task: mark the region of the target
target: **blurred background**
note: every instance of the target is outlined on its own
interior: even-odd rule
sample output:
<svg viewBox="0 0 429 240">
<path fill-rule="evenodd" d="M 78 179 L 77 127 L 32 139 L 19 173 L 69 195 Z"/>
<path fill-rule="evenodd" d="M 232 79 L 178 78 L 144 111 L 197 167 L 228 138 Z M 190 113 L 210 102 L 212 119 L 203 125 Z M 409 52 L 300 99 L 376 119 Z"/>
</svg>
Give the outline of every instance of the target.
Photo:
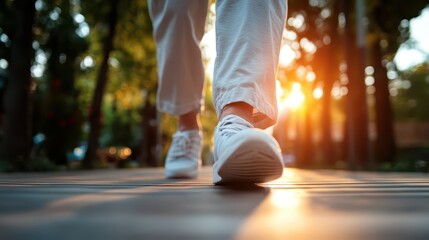
<svg viewBox="0 0 429 240">
<path fill-rule="evenodd" d="M 155 99 L 157 83 L 156 54 L 146 0 L 95 0 L 91 1 L 69 0 L 0 0 L 0 171 L 40 171 L 44 170 L 143 167 L 161 166 L 176 126 L 175 118 L 157 112 Z M 429 171 L 429 0 L 289 0 L 289 10 L 280 55 L 280 64 L 277 79 L 277 93 L 280 116 L 277 125 L 269 129 L 280 143 L 286 165 L 291 167 L 394 171 Z M 208 165 L 212 164 L 212 145 L 213 129 L 217 122 L 211 99 L 212 72 L 215 56 L 215 9 L 213 0 L 209 9 L 206 33 L 201 44 L 206 68 L 205 107 L 202 113 L 204 140 L 203 163 Z"/>
</svg>

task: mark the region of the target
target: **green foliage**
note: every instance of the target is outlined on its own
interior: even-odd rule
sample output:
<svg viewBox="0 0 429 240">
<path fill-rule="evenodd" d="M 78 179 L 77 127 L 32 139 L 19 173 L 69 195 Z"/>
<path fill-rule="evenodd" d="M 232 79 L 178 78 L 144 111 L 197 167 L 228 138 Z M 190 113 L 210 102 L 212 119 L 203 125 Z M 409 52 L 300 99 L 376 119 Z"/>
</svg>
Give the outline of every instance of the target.
<svg viewBox="0 0 429 240">
<path fill-rule="evenodd" d="M 80 55 L 87 49 L 88 45 L 87 41 L 78 34 L 79 25 L 74 19 L 74 14 L 72 10 L 73 5 L 68 1 L 44 1 L 37 14 L 35 26 L 35 40 L 38 47 L 36 51 L 39 58 L 46 58 L 45 63 L 36 63 L 45 65 L 45 73 L 38 81 L 38 87 L 35 93 L 35 120 L 36 118 L 35 133 L 42 132 L 46 135 L 45 147 L 47 155 L 50 159 L 58 164 L 65 165 L 67 164 L 66 154 L 79 144 L 82 138 L 82 126 L 85 120 L 80 106 L 78 100 L 79 92 L 75 85 L 76 75 L 79 69 L 79 63 Z"/>
<path fill-rule="evenodd" d="M 429 64 L 423 64 L 413 68 L 402 73 L 402 80 L 396 80 L 390 85 L 396 85 L 395 88 L 398 89 L 398 95 L 393 98 L 394 107 L 397 120 L 401 121 L 408 120 L 413 120 L 421 122 L 425 122 L 429 121 L 429 113 L 427 104 L 429 101 Z"/>
<path fill-rule="evenodd" d="M 422 10 L 429 5 L 428 0 L 415 0 L 411 2 L 400 0 L 374 0 L 369 2 L 367 12 L 371 19 L 369 29 L 372 34 L 383 34 L 385 39 L 388 41 L 388 45 L 385 45 L 387 52 L 392 53 L 396 52 L 400 44 L 406 41 L 409 37 L 409 27 L 408 20 L 418 16 Z"/>
<path fill-rule="evenodd" d="M 127 0 L 119 1 L 118 20 L 114 42 L 114 47 L 109 62 L 110 66 L 108 76 L 108 81 L 104 95 L 102 111 L 102 130 L 100 138 L 101 147 L 105 148 L 111 146 L 127 146 L 142 151 L 142 144 L 142 138 L 147 138 L 144 134 L 150 122 L 155 116 L 143 114 L 150 114 L 142 109 L 150 109 L 155 105 L 157 81 L 155 44 L 152 35 L 152 26 L 147 7 L 147 1 Z M 108 9 L 104 7 L 100 8 L 101 1 L 81 1 L 82 11 L 91 29 L 89 37 L 90 47 L 82 58 L 89 57 L 94 60 L 96 65 L 84 68 L 78 78 L 77 85 L 81 93 L 79 98 L 80 104 L 88 109 L 91 103 L 95 85 L 95 81 L 102 55 L 103 39 L 106 33 L 106 21 L 105 16 Z M 156 139 L 148 139 L 153 146 Z"/>
<path fill-rule="evenodd" d="M 105 111 L 104 120 L 104 126 L 102 135 L 100 141 L 100 147 L 106 148 L 112 146 L 130 146 L 134 147 L 138 145 L 138 141 L 141 136 L 140 124 L 141 120 L 141 116 L 139 112 L 135 109 L 116 109 L 106 110 L 110 106 L 105 106 L 104 113 Z"/>
</svg>

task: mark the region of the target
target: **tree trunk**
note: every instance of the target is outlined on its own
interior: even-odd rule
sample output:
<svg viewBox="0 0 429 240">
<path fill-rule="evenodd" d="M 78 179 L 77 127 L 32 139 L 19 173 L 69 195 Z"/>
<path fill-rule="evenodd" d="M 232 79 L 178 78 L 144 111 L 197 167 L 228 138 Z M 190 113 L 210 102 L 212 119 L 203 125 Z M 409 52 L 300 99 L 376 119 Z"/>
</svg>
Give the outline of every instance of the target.
<svg viewBox="0 0 429 240">
<path fill-rule="evenodd" d="M 331 42 L 318 50 L 319 53 L 316 52 L 317 61 L 321 67 L 315 69 L 319 72 L 320 79 L 323 83 L 323 94 L 321 100 L 322 111 L 321 112 L 321 132 L 322 162 L 328 166 L 332 167 L 335 166 L 339 156 L 336 156 L 334 149 L 334 142 L 332 138 L 332 97 L 331 92 L 336 79 L 338 79 L 338 69 L 339 61 L 335 53 L 339 53 L 342 44 L 338 30 L 338 17 L 340 13 L 340 1 L 335 1 L 332 5 L 333 17 L 329 18 L 327 24 L 329 25 L 328 34 L 331 38 Z"/>
<path fill-rule="evenodd" d="M 115 30 L 117 23 L 118 14 L 117 10 L 118 6 L 118 0 L 110 0 L 110 11 L 107 15 L 108 31 L 107 35 L 104 41 L 103 52 L 103 57 L 97 78 L 97 82 L 95 90 L 92 101 L 89 117 L 90 130 L 89 135 L 87 151 L 84 158 L 83 163 L 83 167 L 89 169 L 96 167 L 96 152 L 99 146 L 99 141 L 98 143 L 101 127 L 101 108 L 103 97 L 105 90 L 108 78 L 109 63 L 108 62 L 111 53 L 113 49 L 113 46 L 115 34 Z"/>
<path fill-rule="evenodd" d="M 367 102 L 366 101 L 366 87 L 364 81 L 364 49 L 358 45 L 356 38 L 356 30 L 352 25 L 351 19 L 352 11 L 352 1 L 344 0 L 345 13 L 347 21 L 345 28 L 346 50 L 347 74 L 349 81 L 348 86 L 347 103 L 348 145 L 348 158 L 351 168 L 360 168 L 368 166 L 369 161 L 368 146 L 369 142 L 368 137 Z"/>
<path fill-rule="evenodd" d="M 323 164 L 334 165 L 336 160 L 334 157 L 333 148 L 332 134 L 332 130 L 331 123 L 332 125 L 331 110 L 331 93 L 335 77 L 333 76 L 335 72 L 332 68 L 338 66 L 335 64 L 333 64 L 332 58 L 332 54 L 328 54 L 331 49 L 331 45 L 323 47 L 325 48 L 320 50 L 328 53 L 321 56 L 326 56 L 324 66 L 320 66 L 324 68 L 321 72 L 321 77 L 324 83 L 323 88 L 323 94 L 321 99 L 322 103 L 321 120 L 321 132 L 322 134 L 321 141 L 323 157 Z"/>
<path fill-rule="evenodd" d="M 312 98 L 311 89 L 312 91 L 312 84 L 306 83 L 308 84 L 304 84 L 303 89 L 305 96 L 306 101 L 304 106 L 303 113 L 304 129 L 302 129 L 302 142 L 300 150 L 301 152 L 300 157 L 301 155 L 301 159 L 299 162 L 305 167 L 314 167 L 315 161 L 314 163 L 315 157 L 314 150 L 313 133 L 312 116 L 311 107 L 315 104 Z"/>
<path fill-rule="evenodd" d="M 389 79 L 388 81 L 386 68 L 382 64 L 382 50 L 380 44 L 380 38 L 372 44 L 373 62 L 375 82 L 374 86 L 376 89 L 375 95 L 376 127 L 377 131 L 376 148 L 376 160 L 379 162 L 390 162 L 394 160 L 396 148 L 393 124 L 393 115 L 388 85 Z"/>
<path fill-rule="evenodd" d="M 141 149 L 139 157 L 140 166 L 144 167 L 145 166 L 155 167 L 158 165 L 157 152 L 157 139 L 158 141 L 157 134 L 158 125 L 157 118 L 157 107 L 150 103 L 147 97 L 145 105 L 142 110 L 142 139 L 140 145 L 140 149 Z"/>
<path fill-rule="evenodd" d="M 28 163 L 31 149 L 31 144 L 32 128 L 31 123 L 32 119 L 31 98 L 31 74 L 30 69 L 33 56 L 32 41 L 32 28 L 34 20 L 35 10 L 35 0 L 14 0 L 15 22 L 15 29 L 12 41 L 11 56 L 10 75 L 5 94 L 5 134 L 4 143 L 6 160 L 9 160 L 12 166 L 18 169 L 25 169 Z"/>
</svg>

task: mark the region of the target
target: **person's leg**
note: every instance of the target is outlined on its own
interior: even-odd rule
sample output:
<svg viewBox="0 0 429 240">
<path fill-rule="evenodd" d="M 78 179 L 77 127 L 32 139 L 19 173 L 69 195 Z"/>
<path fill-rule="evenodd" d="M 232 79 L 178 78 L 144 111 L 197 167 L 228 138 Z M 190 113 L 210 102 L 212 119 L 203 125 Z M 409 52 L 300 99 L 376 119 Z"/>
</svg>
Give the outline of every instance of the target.
<svg viewBox="0 0 429 240">
<path fill-rule="evenodd" d="M 199 118 L 199 114 L 197 111 L 193 111 L 179 116 L 178 121 L 178 129 L 179 131 L 198 130 L 200 129 Z"/>
<path fill-rule="evenodd" d="M 251 1 L 241 0 L 237 1 L 217 0 L 216 7 L 217 18 L 216 22 L 217 56 L 215 65 L 213 95 L 213 99 L 219 120 L 215 133 L 215 150 L 214 183 L 243 182 L 261 182 L 275 179 L 281 175 L 283 166 L 277 143 L 272 137 L 253 127 L 265 128 L 274 124 L 277 117 L 277 109 L 275 85 L 275 76 L 277 69 L 279 53 L 286 15 L 286 0 L 260 1 Z"/>
<path fill-rule="evenodd" d="M 239 116 L 253 125 L 253 111 L 254 107 L 244 102 L 234 102 L 227 105 L 222 109 L 221 114 L 219 118 L 219 121 L 224 120 L 222 119 L 228 115 L 235 115 Z"/>
<path fill-rule="evenodd" d="M 275 89 L 275 75 L 277 70 L 280 47 L 286 15 L 286 0 L 254 1 L 241 0 L 237 1 L 219 0 L 216 7 L 216 29 L 217 51 L 214 74 L 213 99 L 218 117 L 222 116 L 222 111 L 229 103 L 244 102 L 254 107 L 253 120 L 256 127 L 265 128 L 274 124 L 277 117 L 277 107 Z"/>
<path fill-rule="evenodd" d="M 157 49 L 158 74 L 159 78 L 157 100 L 157 106 L 160 111 L 178 116 L 178 131 L 173 137 L 173 141 L 166 159 L 166 177 L 195 177 L 197 173 L 201 149 L 201 137 L 199 131 L 198 116 L 202 102 L 202 92 L 204 81 L 204 72 L 200 47 L 199 45 L 204 33 L 208 5 L 208 1 L 194 0 L 181 1 L 177 0 L 151 0 L 148 5 L 153 25 L 153 33 Z"/>
<path fill-rule="evenodd" d="M 200 47 L 200 42 L 204 34 L 206 17 L 208 6 L 208 1 L 194 0 L 181 1 L 175 0 L 152 0 L 148 2 L 153 24 L 153 33 L 156 43 L 159 81 L 158 86 L 157 105 L 159 110 L 174 115 L 179 116 L 194 111 L 199 112 L 201 107 L 204 76 L 204 72 Z"/>
</svg>

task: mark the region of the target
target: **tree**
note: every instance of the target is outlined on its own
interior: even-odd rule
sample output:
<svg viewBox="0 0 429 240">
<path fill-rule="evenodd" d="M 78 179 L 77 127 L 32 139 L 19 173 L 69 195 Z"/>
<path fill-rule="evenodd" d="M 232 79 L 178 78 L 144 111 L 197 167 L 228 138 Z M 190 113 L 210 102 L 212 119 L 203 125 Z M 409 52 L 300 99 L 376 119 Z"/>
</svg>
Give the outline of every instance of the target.
<svg viewBox="0 0 429 240">
<path fill-rule="evenodd" d="M 370 23 L 369 45 L 371 50 L 370 63 L 374 68 L 375 88 L 375 105 L 377 137 L 375 146 L 376 152 L 376 159 L 380 162 L 391 162 L 394 158 L 396 149 L 393 125 L 394 115 L 390 98 L 389 87 L 389 80 L 387 77 L 387 71 L 386 66 L 381 63 L 385 61 L 391 62 L 401 43 L 406 41 L 409 37 L 408 25 L 400 24 L 404 21 L 407 22 L 412 18 L 417 16 L 424 7 L 428 5 L 427 0 L 419 0 L 409 3 L 398 0 L 391 1 L 383 0 L 373 1 L 369 11 Z"/>
<path fill-rule="evenodd" d="M 332 166 L 336 162 L 336 158 L 334 154 L 334 150 L 332 136 L 332 97 L 331 92 L 336 79 L 338 79 L 339 51 L 335 49 L 342 45 L 340 44 L 338 33 L 338 7 L 337 1 L 329 1 L 329 8 L 332 12 L 332 16 L 326 20 L 327 30 L 326 28 L 326 33 L 330 40 L 327 44 L 322 45 L 315 54 L 315 58 L 314 62 L 319 66 L 316 70 L 316 75 L 319 81 L 323 82 L 323 94 L 321 98 L 321 107 L 322 107 L 320 119 L 322 132 L 321 130 L 322 137 L 321 138 L 323 162 L 328 166 Z"/>
<path fill-rule="evenodd" d="M 15 32 L 12 39 L 11 56 L 9 78 L 4 98 L 5 110 L 5 129 L 4 148 L 6 157 L 15 168 L 25 169 L 28 163 L 31 146 L 32 127 L 31 124 L 32 115 L 31 102 L 31 88 L 32 80 L 30 72 L 31 62 L 33 55 L 32 42 L 33 38 L 32 29 L 35 13 L 35 0 L 14 0 L 15 24 Z"/>
<path fill-rule="evenodd" d="M 401 73 L 401 79 L 393 80 L 401 87 L 396 87 L 395 89 L 398 93 L 393 99 L 393 106 L 395 110 L 395 116 L 398 121 L 429 122 L 429 111 L 427 111 L 427 104 L 429 101 L 429 63 L 424 63 L 414 67 Z"/>
<path fill-rule="evenodd" d="M 130 0 L 118 1 L 116 32 L 114 41 L 116 47 L 111 51 L 108 63 L 109 67 L 108 78 L 105 88 L 100 115 L 101 126 L 98 146 L 102 148 L 113 146 L 119 147 L 126 146 L 133 149 L 133 157 L 137 157 L 142 165 L 153 165 L 146 161 L 154 161 L 155 159 L 148 159 L 145 154 L 139 154 L 150 151 L 146 148 L 153 148 L 156 143 L 153 138 L 148 137 L 146 133 L 160 127 L 153 124 L 157 114 L 156 111 L 145 111 L 155 108 L 155 102 L 157 83 L 155 44 L 152 35 L 152 24 L 148 13 L 146 1 Z M 90 40 L 91 44 L 86 56 L 94 59 L 95 67 L 86 69 L 80 77 L 79 83 L 82 94 L 81 100 L 83 105 L 93 105 L 90 100 L 92 93 L 92 79 L 97 78 L 93 73 L 99 73 L 104 57 L 101 43 L 107 34 L 107 16 L 111 8 L 103 3 L 100 10 L 100 1 L 81 2 L 82 12 L 86 18 L 91 28 Z"/>
<path fill-rule="evenodd" d="M 338 33 L 338 18 L 339 10 L 337 5 L 339 1 L 331 0 L 320 0 L 318 1 L 289 1 L 289 5 L 290 19 L 288 29 L 296 33 L 297 37 L 294 42 L 289 43 L 290 46 L 299 46 L 299 52 L 292 68 L 287 69 L 287 71 L 306 69 L 315 73 L 315 79 L 306 80 L 305 78 L 300 81 L 306 96 L 306 101 L 305 108 L 301 109 L 304 123 L 298 135 L 298 165 L 313 165 L 318 161 L 324 164 L 332 165 L 335 161 L 334 151 L 331 131 L 332 119 L 332 95 L 330 94 L 334 84 L 339 75 L 339 64 L 341 56 L 341 44 Z M 321 135 L 321 154 L 315 154 L 317 149 L 313 142 L 313 129 L 316 129 L 315 123 L 320 123 Z M 317 88 L 323 89 L 323 94 L 320 103 L 313 98 L 313 91 Z M 304 42 L 310 42 L 310 45 L 315 46 L 315 51 L 305 49 Z M 287 80 L 300 79 L 299 74 L 292 75 L 288 74 Z M 303 18 L 305 23 L 296 25 L 292 23 L 297 19 Z M 321 110 L 319 116 L 315 110 L 321 102 Z"/>
<path fill-rule="evenodd" d="M 79 143 L 81 139 L 83 119 L 82 112 L 79 106 L 78 101 L 79 92 L 76 87 L 75 81 L 79 68 L 79 63 L 80 55 L 87 49 L 88 45 L 86 39 L 78 34 L 79 24 L 73 18 L 77 13 L 73 10 L 76 5 L 72 5 L 69 1 L 47 1 L 38 9 L 36 21 L 35 30 L 37 34 L 35 40 L 41 46 L 37 50 L 36 60 L 42 54 L 46 59 L 44 63 L 45 69 L 43 76 L 37 81 L 38 87 L 35 93 L 35 113 L 36 123 L 34 127 L 36 132 L 41 132 L 46 136 L 44 144 L 44 149 L 48 158 L 58 165 L 66 166 L 68 164 L 67 153 L 74 149 Z"/>
<path fill-rule="evenodd" d="M 88 146 L 86 154 L 82 165 L 86 168 L 94 168 L 96 159 L 96 151 L 99 145 L 98 140 L 100 135 L 101 123 L 101 108 L 103 97 L 107 82 L 109 67 L 109 61 L 110 55 L 114 48 L 114 41 L 118 16 L 118 0 L 110 0 L 109 5 L 110 9 L 106 17 L 107 21 L 108 32 L 104 40 L 103 47 L 103 56 L 100 68 L 97 77 L 97 82 L 92 101 L 89 118 L 90 130 L 88 142 Z"/>
<path fill-rule="evenodd" d="M 4 103 L 4 99 L 5 89 L 10 67 L 10 39 L 0 39 L 0 59 L 3 63 L 0 67 L 0 128 L 2 133 L 0 136 L 0 143 L 3 138 L 3 129 Z M 8 19 L 12 19 L 14 15 L 11 4 L 4 0 L 0 0 L 0 34 L 6 36 L 12 36 L 13 30 L 13 26 L 12 21 L 8 21 Z"/>
<path fill-rule="evenodd" d="M 345 0 L 341 0 L 341 6 L 340 8 L 345 17 L 344 37 L 343 37 L 345 52 L 345 60 L 347 67 L 347 76 L 348 80 L 347 89 L 347 105 L 346 109 L 347 123 L 346 133 L 347 139 L 348 160 L 351 168 L 367 167 L 369 163 L 369 151 L 368 126 L 366 94 L 366 87 L 364 81 L 364 62 L 365 56 L 364 45 L 361 44 L 357 38 L 357 27 L 354 27 L 359 16 L 354 14 L 355 8 L 353 4 L 356 0 L 352 2 Z"/>
</svg>

